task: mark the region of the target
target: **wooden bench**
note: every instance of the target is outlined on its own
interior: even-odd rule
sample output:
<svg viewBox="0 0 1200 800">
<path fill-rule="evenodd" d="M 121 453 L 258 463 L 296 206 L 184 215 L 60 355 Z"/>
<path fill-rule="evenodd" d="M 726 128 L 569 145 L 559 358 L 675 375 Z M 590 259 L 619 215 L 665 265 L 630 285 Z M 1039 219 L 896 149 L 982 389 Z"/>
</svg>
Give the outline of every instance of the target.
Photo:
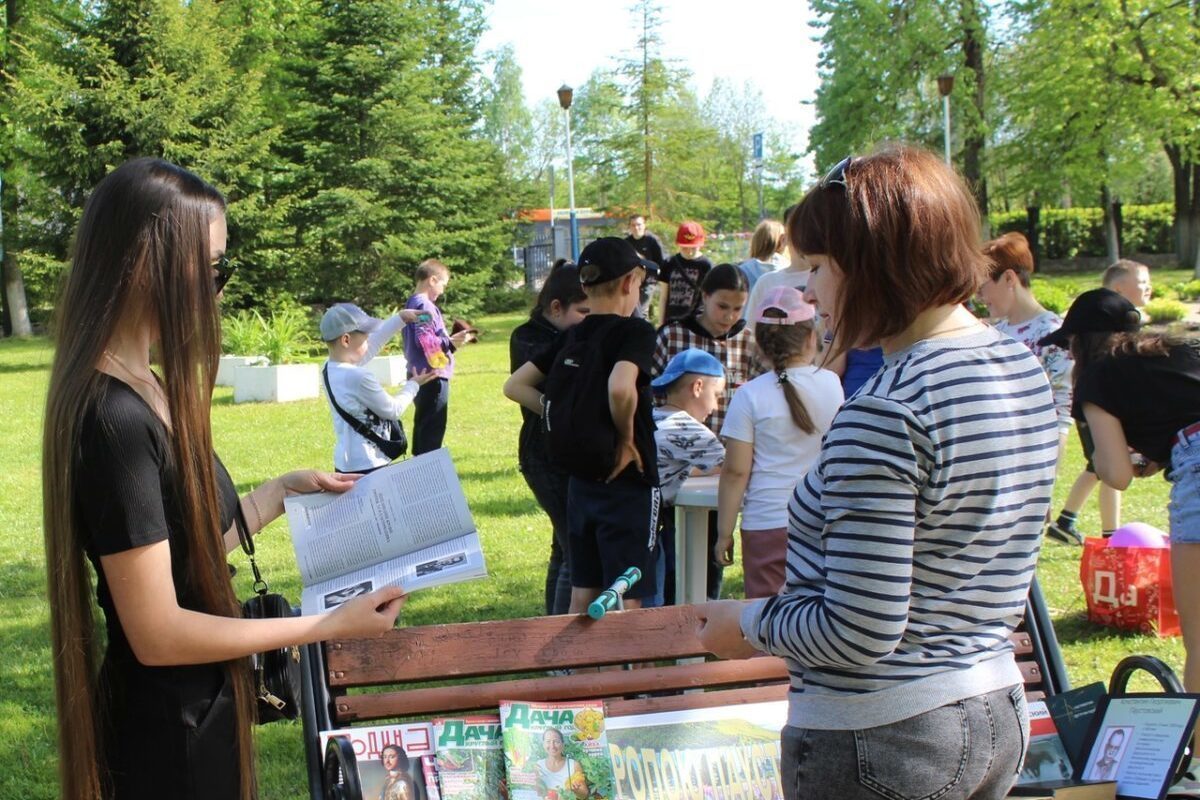
<svg viewBox="0 0 1200 800">
<path fill-rule="evenodd" d="M 375 639 L 332 641 L 305 649 L 303 719 L 311 798 L 315 799 L 347 797 L 338 777 L 353 765 L 353 753 L 333 748 L 327 758 L 320 748 L 320 731 L 397 718 L 423 718 L 496 708 L 501 700 L 561 701 L 587 699 L 605 699 L 610 716 L 785 699 L 789 674 L 782 659 L 762 656 L 743 660 L 701 660 L 706 654 L 695 634 L 698 622 L 696 606 L 679 606 L 609 613 L 598 621 L 584 615 L 545 617 L 400 628 Z M 1029 698 L 1035 699 L 1067 689 L 1062 660 L 1037 583 L 1033 584 L 1023 626 L 1012 636 Z M 581 668 L 629 664 L 646 666 L 629 670 L 587 671 Z M 548 670 L 581 670 L 570 674 L 548 675 Z"/>
</svg>

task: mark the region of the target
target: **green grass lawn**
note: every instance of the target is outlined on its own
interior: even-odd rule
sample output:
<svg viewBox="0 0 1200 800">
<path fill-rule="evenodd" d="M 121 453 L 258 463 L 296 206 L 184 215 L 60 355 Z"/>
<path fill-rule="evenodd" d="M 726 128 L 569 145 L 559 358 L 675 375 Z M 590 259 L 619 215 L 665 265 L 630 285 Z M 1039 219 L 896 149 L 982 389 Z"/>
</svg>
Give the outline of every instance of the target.
<svg viewBox="0 0 1200 800">
<path fill-rule="evenodd" d="M 0 597 L 4 602 L 0 662 L 0 798 L 56 798 L 54 713 L 40 513 L 40 434 L 51 347 L 45 338 L 27 341 L 0 340 L 0 470 L 9 477 L 9 489 L 0 493 Z M 550 536 L 548 527 L 515 467 L 519 412 L 499 391 L 507 373 L 507 336 L 521 318 L 520 314 L 484 318 L 480 343 L 461 353 L 452 388 L 448 442 L 482 537 L 491 578 L 415 594 L 404 609 L 403 622 L 411 625 L 537 615 L 541 613 L 543 583 Z M 242 491 L 289 469 L 330 466 L 332 442 L 329 413 L 322 399 L 279 405 L 233 405 L 230 389 L 219 389 L 212 412 L 217 449 Z M 1073 683 L 1106 678 L 1113 665 L 1127 653 L 1152 653 L 1180 671 L 1183 654 L 1181 640 L 1123 634 L 1088 624 L 1078 574 L 1080 549 L 1048 541 L 1044 547 L 1039 571 Z M 278 723 L 258 728 L 261 798 L 297 798 L 307 795 L 300 724 Z M 301 589 L 284 522 L 276 521 L 258 539 L 261 565 L 272 587 L 296 601 Z M 1160 477 L 1139 481 L 1125 496 L 1124 520 L 1142 520 L 1165 529 L 1168 486 Z M 1078 445 L 1072 442 L 1055 495 L 1056 509 L 1083 464 Z M 742 596 L 741 567 L 727 570 L 726 596 Z M 1094 497 L 1081 515 L 1083 530 L 1099 530 Z M 248 568 L 237 577 L 239 597 L 249 596 Z M 230 560 L 244 566 L 240 551 Z"/>
</svg>

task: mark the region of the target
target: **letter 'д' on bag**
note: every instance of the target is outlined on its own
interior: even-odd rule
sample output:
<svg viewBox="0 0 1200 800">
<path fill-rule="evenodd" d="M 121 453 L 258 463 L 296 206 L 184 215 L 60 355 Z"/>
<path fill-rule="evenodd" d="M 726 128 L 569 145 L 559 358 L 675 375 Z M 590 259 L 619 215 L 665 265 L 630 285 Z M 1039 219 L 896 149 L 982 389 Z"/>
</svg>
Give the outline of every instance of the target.
<svg viewBox="0 0 1200 800">
<path fill-rule="evenodd" d="M 544 402 L 543 425 L 546 435 L 547 454 L 553 464 L 573 476 L 586 480 L 601 481 L 606 479 L 614 466 L 617 434 L 609 406 L 608 383 L 612 365 L 605 362 L 601 344 L 612 326 L 600 326 L 585 339 L 577 339 L 575 327 L 567 332 L 568 339 L 558 354 L 544 383 Z"/>
</svg>

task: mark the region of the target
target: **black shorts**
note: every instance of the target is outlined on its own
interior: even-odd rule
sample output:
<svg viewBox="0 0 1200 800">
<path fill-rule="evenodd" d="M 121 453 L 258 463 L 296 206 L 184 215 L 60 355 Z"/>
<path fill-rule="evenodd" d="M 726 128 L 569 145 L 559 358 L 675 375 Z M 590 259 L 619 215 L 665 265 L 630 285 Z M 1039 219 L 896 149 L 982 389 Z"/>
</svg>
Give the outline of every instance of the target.
<svg viewBox="0 0 1200 800">
<path fill-rule="evenodd" d="M 657 530 L 661 499 L 659 489 L 632 482 L 619 480 L 605 484 L 571 477 L 568 489 L 568 524 L 570 539 L 570 570 L 572 587 L 605 589 L 630 566 L 641 569 L 642 578 L 625 593 L 628 598 L 637 599 L 654 596 L 657 590 L 656 563 L 658 552 Z"/>
</svg>

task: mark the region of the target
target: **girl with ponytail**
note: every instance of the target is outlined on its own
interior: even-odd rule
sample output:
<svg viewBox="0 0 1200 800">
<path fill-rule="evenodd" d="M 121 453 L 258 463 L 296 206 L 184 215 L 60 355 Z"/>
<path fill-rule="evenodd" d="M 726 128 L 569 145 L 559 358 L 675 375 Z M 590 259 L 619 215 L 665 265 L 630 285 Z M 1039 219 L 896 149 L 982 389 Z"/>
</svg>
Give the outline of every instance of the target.
<svg viewBox="0 0 1200 800">
<path fill-rule="evenodd" d="M 787 505 L 796 480 L 806 472 L 819 455 L 821 441 L 844 397 L 838 376 L 811 363 L 819 350 L 814 311 L 796 288 L 778 286 L 767 293 L 761 306 L 752 315 L 755 340 L 763 361 L 772 369 L 748 382 L 734 394 L 721 434 L 726 446 L 726 460 L 720 476 L 718 495 L 718 535 L 713 557 L 723 565 L 733 564 L 733 534 L 739 509 L 742 513 L 741 536 L 746 598 L 775 596 L 783 584 L 787 547 Z"/>
<path fill-rule="evenodd" d="M 239 498 L 232 480 L 213 450 L 209 412 L 220 347 L 218 300 L 232 270 L 226 255 L 225 199 L 196 175 L 161 160 L 145 158 L 124 163 L 100 182 L 85 205 L 56 313 L 56 349 L 51 372 L 43 439 L 43 510 L 59 738 L 60 796 L 69 800 L 188 798 L 248 800 L 256 795 L 251 727 L 255 711 L 247 655 L 293 644 L 376 634 L 391 628 L 404 599 L 401 588 L 385 589 L 350 601 L 328 615 L 284 619 L 243 620 L 224 556 L 239 543 L 233 522 L 239 503 L 252 535 L 281 514 L 285 494 L 349 488 L 356 477 L 309 471 L 287 472 Z M 96 605 L 103 615 L 106 632 L 95 629 Z"/>
</svg>

